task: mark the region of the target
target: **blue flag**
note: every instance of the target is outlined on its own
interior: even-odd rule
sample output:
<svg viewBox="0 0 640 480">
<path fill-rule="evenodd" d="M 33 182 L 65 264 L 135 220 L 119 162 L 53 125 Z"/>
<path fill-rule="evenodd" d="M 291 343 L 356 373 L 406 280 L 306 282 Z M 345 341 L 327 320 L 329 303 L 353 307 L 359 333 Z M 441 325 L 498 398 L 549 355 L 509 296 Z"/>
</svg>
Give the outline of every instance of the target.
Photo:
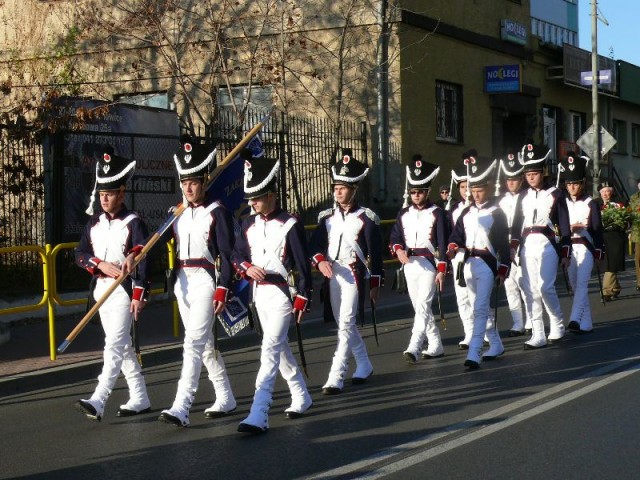
<svg viewBox="0 0 640 480">
<path fill-rule="evenodd" d="M 248 212 L 248 206 L 244 197 L 244 161 L 242 155 L 238 154 L 222 168 L 207 189 L 207 199 L 219 201 L 231 212 L 236 236 L 240 234 L 239 220 Z M 233 336 L 249 324 L 248 313 L 248 306 L 251 293 L 250 283 L 243 278 L 233 282 L 225 310 L 219 316 L 220 322 L 229 336 Z M 246 146 L 255 157 L 264 155 L 263 141 L 256 134 Z"/>
</svg>

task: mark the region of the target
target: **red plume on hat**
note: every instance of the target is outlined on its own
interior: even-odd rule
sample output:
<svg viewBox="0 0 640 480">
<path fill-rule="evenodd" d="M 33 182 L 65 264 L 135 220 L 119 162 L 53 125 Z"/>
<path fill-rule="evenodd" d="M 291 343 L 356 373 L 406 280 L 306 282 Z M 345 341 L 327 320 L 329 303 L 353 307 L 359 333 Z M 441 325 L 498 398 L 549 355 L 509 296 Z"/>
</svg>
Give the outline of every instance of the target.
<svg viewBox="0 0 640 480">
<path fill-rule="evenodd" d="M 415 154 L 412 158 L 411 164 L 406 167 L 407 184 L 412 187 L 424 189 L 430 188 L 432 182 L 439 172 L 440 167 L 431 163 L 423 161 L 421 154 Z"/>
<path fill-rule="evenodd" d="M 523 171 L 538 171 L 544 169 L 545 162 L 552 151 L 547 147 L 538 145 L 528 142 L 522 148 L 518 155 L 518 160 L 523 167 Z"/>
<path fill-rule="evenodd" d="M 116 155 L 111 145 L 105 145 L 102 149 L 102 154 L 96 161 L 95 184 L 90 199 L 89 205 L 85 212 L 89 215 L 92 215 L 95 201 L 95 196 L 98 191 L 103 191 L 116 190 L 125 185 L 132 175 L 136 165 L 136 161 L 132 160 Z"/>
<path fill-rule="evenodd" d="M 331 168 L 331 172 L 333 184 L 342 184 L 352 186 L 356 186 L 358 182 L 367 176 L 369 169 L 365 164 L 357 160 L 353 156 L 353 151 L 349 148 L 344 148 L 342 151 L 342 156 Z"/>
</svg>

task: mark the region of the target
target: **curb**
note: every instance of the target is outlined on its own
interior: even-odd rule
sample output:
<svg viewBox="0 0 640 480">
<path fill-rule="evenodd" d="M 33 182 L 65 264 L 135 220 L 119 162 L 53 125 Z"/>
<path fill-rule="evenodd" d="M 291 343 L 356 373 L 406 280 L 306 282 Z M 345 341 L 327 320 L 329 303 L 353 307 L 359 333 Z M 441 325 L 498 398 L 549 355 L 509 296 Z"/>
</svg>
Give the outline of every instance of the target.
<svg viewBox="0 0 640 480">
<path fill-rule="evenodd" d="M 7 396 L 30 392 L 36 390 L 58 387 L 82 381 L 93 381 L 101 372 L 103 360 L 99 351 L 99 358 L 66 365 L 37 370 L 13 375 L 0 379 L 0 396 Z M 144 368 L 156 366 L 181 361 L 183 345 L 180 341 L 173 345 L 149 348 L 141 352 Z M 232 350 L 247 347 L 258 347 L 259 343 L 251 331 L 246 330 L 233 337 L 225 337 L 220 340 L 226 344 L 226 350 Z M 388 301 L 376 307 L 378 312 L 395 309 L 405 306 L 410 306 L 408 296 L 399 296 L 398 301 Z M 318 312 L 305 319 L 304 324 L 315 325 L 317 329 L 325 322 L 322 313 Z"/>
</svg>

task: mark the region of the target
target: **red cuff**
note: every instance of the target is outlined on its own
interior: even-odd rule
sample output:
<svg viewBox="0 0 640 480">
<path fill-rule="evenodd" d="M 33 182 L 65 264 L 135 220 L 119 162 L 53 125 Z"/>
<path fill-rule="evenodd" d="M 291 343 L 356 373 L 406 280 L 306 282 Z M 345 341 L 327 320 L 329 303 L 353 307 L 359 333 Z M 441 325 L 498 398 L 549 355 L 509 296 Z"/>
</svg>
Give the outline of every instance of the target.
<svg viewBox="0 0 640 480">
<path fill-rule="evenodd" d="M 136 300 L 138 301 L 142 300 L 144 296 L 145 290 L 143 287 L 139 287 L 137 286 L 133 288 L 132 300 Z"/>
<path fill-rule="evenodd" d="M 218 302 L 225 303 L 227 302 L 228 289 L 220 286 L 221 287 L 217 287 L 215 291 L 213 300 Z"/>
<path fill-rule="evenodd" d="M 448 251 L 455 250 L 459 248 L 457 244 L 455 243 L 449 243 L 447 249 Z"/>
<path fill-rule="evenodd" d="M 245 272 L 250 268 L 253 266 L 250 262 L 244 261 L 246 262 L 242 262 L 239 266 L 241 270 Z"/>
<path fill-rule="evenodd" d="M 390 246 L 391 253 L 394 255 L 396 255 L 398 250 L 404 249 L 403 248 L 403 246 L 399 244 L 394 244 Z"/>
<path fill-rule="evenodd" d="M 294 300 L 293 306 L 293 310 L 296 311 L 306 311 L 307 307 L 307 306 L 309 302 L 307 298 L 300 295 L 297 295 Z"/>
<path fill-rule="evenodd" d="M 512 239 L 510 242 L 510 248 L 515 250 L 519 247 L 520 243 L 520 241 L 516 239 Z"/>
<path fill-rule="evenodd" d="M 446 273 L 447 265 L 447 263 L 445 262 L 438 262 L 437 265 L 437 272 L 440 273 Z"/>
<path fill-rule="evenodd" d="M 502 276 L 507 277 L 509 272 L 509 265 L 501 264 L 500 264 L 498 270 L 498 276 Z"/>
<path fill-rule="evenodd" d="M 327 260 L 323 254 L 317 254 L 312 257 L 312 263 L 317 269 L 318 264 L 322 262 Z"/>
<path fill-rule="evenodd" d="M 370 288 L 374 288 L 382 286 L 382 276 L 380 275 L 372 275 L 370 278 Z"/>
<path fill-rule="evenodd" d="M 88 263 L 85 268 L 90 274 L 94 275 L 96 272 L 98 264 L 102 262 L 102 260 L 96 257 L 91 257 L 93 258 L 90 258 Z"/>
<path fill-rule="evenodd" d="M 133 253 L 135 256 L 139 255 L 139 254 L 142 250 L 144 248 L 143 245 L 136 245 L 129 251 L 127 255 L 129 255 Z"/>
</svg>

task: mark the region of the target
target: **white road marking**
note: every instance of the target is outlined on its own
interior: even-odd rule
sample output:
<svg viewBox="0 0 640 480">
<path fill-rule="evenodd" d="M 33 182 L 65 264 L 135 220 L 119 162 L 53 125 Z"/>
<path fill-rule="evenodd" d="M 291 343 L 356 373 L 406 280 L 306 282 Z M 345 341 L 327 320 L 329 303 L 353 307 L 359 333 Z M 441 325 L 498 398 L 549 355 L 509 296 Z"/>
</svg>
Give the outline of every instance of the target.
<svg viewBox="0 0 640 480">
<path fill-rule="evenodd" d="M 326 479 L 355 474 L 352 478 L 378 479 L 420 463 L 439 455 L 524 421 L 618 381 L 640 370 L 640 355 L 623 359 L 590 372 L 577 379 L 565 382 L 476 417 L 450 426 L 443 431 L 428 435 L 420 439 L 392 447 L 373 456 L 347 465 L 323 472 L 319 472 L 303 479 Z M 605 375 L 609 372 L 621 368 L 621 371 L 594 382 L 593 379 Z M 506 418 L 509 414 L 528 407 L 525 411 Z M 543 400 L 560 394 L 565 391 L 569 392 L 548 401 Z M 359 477 L 356 472 L 366 468 L 367 472 Z M 450 436 L 454 436 L 451 440 L 444 440 Z M 466 429 L 469 433 L 460 435 Z"/>
</svg>

